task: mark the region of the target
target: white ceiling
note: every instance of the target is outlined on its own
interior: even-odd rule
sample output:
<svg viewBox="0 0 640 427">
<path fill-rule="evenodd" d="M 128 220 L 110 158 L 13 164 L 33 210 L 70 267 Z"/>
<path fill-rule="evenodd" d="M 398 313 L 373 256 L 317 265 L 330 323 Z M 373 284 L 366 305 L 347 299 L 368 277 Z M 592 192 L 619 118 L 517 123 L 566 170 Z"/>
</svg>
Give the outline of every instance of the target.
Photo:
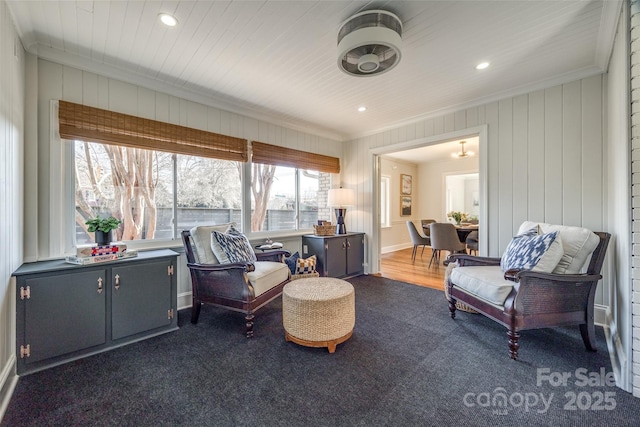
<svg viewBox="0 0 640 427">
<path fill-rule="evenodd" d="M 40 57 L 254 117 L 344 141 L 429 116 L 605 72 L 621 2 L 617 0 L 597 1 L 464 0 L 430 1 L 312 1 L 54 1 L 7 1 L 26 50 Z M 404 24 L 402 58 L 397 68 L 379 76 L 351 77 L 337 68 L 337 32 L 341 24 L 357 11 L 383 8 L 398 15 Z M 180 24 L 168 29 L 158 21 L 159 12 L 174 13 Z M 490 68 L 478 72 L 474 66 L 484 59 L 491 62 Z M 362 104 L 369 109 L 362 114 L 356 111 Z"/>
<path fill-rule="evenodd" d="M 454 159 L 453 154 L 459 153 L 461 150 L 460 140 L 456 140 L 445 142 L 435 142 L 434 144 L 412 149 L 405 150 L 392 153 L 384 154 L 383 157 L 391 158 L 412 164 L 433 163 L 435 162 L 450 161 Z M 464 138 L 465 144 L 465 152 L 470 153 L 470 157 L 478 158 L 479 150 L 479 137 Z"/>
</svg>

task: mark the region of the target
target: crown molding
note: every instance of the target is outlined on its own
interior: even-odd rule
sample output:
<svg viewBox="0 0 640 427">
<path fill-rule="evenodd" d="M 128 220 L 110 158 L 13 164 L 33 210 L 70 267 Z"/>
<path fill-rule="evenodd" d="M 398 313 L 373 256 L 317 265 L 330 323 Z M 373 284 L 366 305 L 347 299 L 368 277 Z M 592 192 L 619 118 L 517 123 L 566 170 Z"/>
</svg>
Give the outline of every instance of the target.
<svg viewBox="0 0 640 427">
<path fill-rule="evenodd" d="M 363 138 L 426 120 L 467 109 L 476 107 L 493 102 L 529 93 L 597 75 L 605 73 L 602 69 L 594 65 L 570 73 L 566 73 L 549 79 L 542 80 L 507 90 L 499 92 L 464 103 L 457 104 L 428 112 L 422 115 L 414 116 L 365 133 L 351 135 L 349 141 Z"/>
<path fill-rule="evenodd" d="M 625 1 L 617 0 L 612 0 L 608 1 L 604 1 L 602 14 L 601 15 L 600 25 L 595 54 L 595 61 L 598 66 L 606 72 L 608 67 L 613 48 L 619 20 L 621 15 L 622 6 Z"/>
</svg>

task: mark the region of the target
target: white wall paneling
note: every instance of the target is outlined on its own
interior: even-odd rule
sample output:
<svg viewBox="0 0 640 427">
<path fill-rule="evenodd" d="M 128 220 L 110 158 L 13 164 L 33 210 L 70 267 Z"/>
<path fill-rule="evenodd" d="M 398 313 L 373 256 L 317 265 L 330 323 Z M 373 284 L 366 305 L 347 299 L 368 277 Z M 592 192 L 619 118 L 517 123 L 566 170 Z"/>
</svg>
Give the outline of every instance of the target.
<svg viewBox="0 0 640 427">
<path fill-rule="evenodd" d="M 15 373 L 15 313 L 14 282 L 11 276 L 12 272 L 20 266 L 23 260 L 23 212 L 24 175 L 30 172 L 24 168 L 24 120 L 26 96 L 25 87 L 25 54 L 5 2 L 0 2 L 0 80 L 0 240 L 6 245 L 0 253 L 0 420 L 5 411 L 17 380 Z"/>
</svg>

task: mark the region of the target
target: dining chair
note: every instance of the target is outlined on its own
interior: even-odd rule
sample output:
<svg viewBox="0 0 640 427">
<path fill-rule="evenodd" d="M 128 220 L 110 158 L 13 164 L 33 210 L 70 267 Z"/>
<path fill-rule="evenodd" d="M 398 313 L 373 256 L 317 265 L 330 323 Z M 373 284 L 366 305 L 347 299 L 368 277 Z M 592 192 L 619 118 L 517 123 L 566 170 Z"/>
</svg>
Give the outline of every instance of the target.
<svg viewBox="0 0 640 427">
<path fill-rule="evenodd" d="M 413 222 L 408 219 L 406 222 L 413 245 L 412 258 L 412 262 L 415 262 L 416 255 L 418 247 L 422 246 L 421 258 L 425 247 L 430 245 L 431 241 L 429 237 L 422 236 L 418 231 Z"/>
<path fill-rule="evenodd" d="M 466 253 L 466 244 L 460 241 L 458 234 L 454 225 L 450 223 L 436 223 L 438 222 L 430 224 L 430 236 L 432 252 L 432 256 L 429 263 L 429 268 L 435 259 L 437 265 L 439 264 L 441 251 L 445 250 L 451 253 L 461 252 Z"/>
<path fill-rule="evenodd" d="M 477 255 L 478 249 L 478 237 L 479 235 L 477 230 L 470 232 L 467 237 L 465 242 L 470 254 Z"/>
<path fill-rule="evenodd" d="M 430 224 L 436 222 L 436 220 L 432 219 L 424 219 L 422 220 L 421 221 L 421 225 L 425 236 L 430 237 Z"/>
</svg>

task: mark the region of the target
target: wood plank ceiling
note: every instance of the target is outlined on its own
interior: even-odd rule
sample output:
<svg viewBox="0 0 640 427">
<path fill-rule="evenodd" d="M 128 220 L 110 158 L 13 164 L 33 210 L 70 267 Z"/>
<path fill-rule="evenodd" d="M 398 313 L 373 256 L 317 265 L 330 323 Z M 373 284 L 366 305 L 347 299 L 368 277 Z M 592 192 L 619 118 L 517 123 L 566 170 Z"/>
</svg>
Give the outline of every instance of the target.
<svg viewBox="0 0 640 427">
<path fill-rule="evenodd" d="M 285 1 L 30 1 L 7 1 L 26 50 L 43 58 L 126 80 L 219 107 L 340 140 L 347 140 L 429 115 L 605 72 L 620 5 L 620 1 L 483 1 Z M 383 75 L 356 78 L 342 73 L 337 66 L 337 32 L 342 22 L 359 10 L 384 9 L 397 14 L 404 24 L 402 58 L 397 68 Z M 164 27 L 157 18 L 160 12 L 170 12 L 179 19 L 176 28 Z M 475 70 L 476 63 L 486 60 L 492 65 L 484 71 Z M 357 107 L 365 105 L 368 111 L 359 114 Z"/>
</svg>

